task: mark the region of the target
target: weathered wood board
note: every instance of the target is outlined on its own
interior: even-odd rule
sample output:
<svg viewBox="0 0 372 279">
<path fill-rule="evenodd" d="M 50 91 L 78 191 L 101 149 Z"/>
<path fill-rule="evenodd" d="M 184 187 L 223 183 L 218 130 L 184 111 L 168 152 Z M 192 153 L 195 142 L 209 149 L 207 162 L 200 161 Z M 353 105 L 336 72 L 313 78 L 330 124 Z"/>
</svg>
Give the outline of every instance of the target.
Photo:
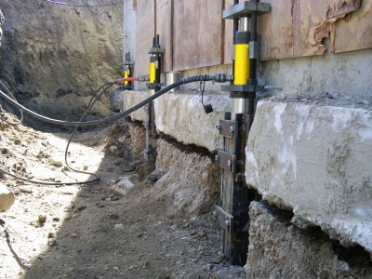
<svg viewBox="0 0 372 279">
<path fill-rule="evenodd" d="M 337 53 L 368 48 L 372 48 L 372 0 L 362 0 L 361 6 L 359 10 L 354 12 L 347 16 L 343 19 L 336 22 L 335 47 L 335 52 Z"/>
<path fill-rule="evenodd" d="M 294 57 L 317 55 L 321 55 L 325 52 L 326 48 L 322 43 L 323 38 L 330 37 L 330 51 L 333 52 L 335 48 L 335 36 L 336 28 L 335 24 L 339 19 L 343 18 L 348 14 L 360 8 L 360 0 L 334 0 L 312 1 L 305 1 L 295 0 L 293 8 L 293 23 L 294 45 Z"/>
<path fill-rule="evenodd" d="M 362 47 L 369 47 L 372 39 L 371 32 L 372 19 L 370 3 L 372 0 L 363 0 L 365 9 L 364 12 L 357 12 L 360 7 L 361 0 L 324 0 L 320 1 L 288 0 L 262 0 L 261 2 L 271 3 L 272 9 L 270 13 L 259 17 L 258 23 L 259 33 L 261 37 L 261 56 L 262 60 L 278 59 L 317 55 L 321 55 L 326 51 L 326 47 L 322 44 L 322 40 L 327 37 L 330 37 L 330 52 L 339 52 L 358 49 Z M 345 23 L 349 17 L 354 19 L 357 24 L 350 24 L 348 29 L 344 30 Z M 352 32 L 360 28 L 359 32 Z M 362 36 L 367 33 L 367 38 Z M 349 43 L 354 40 L 354 44 Z M 337 39 L 338 32 L 340 34 Z"/>
<path fill-rule="evenodd" d="M 233 36 L 234 38 L 233 29 L 233 20 L 229 19 L 223 21 L 224 27 L 223 25 L 224 31 L 224 36 L 223 34 L 224 43 L 224 50 L 223 48 L 224 56 L 224 64 L 231 64 L 232 62 L 232 54 Z M 234 0 L 225 0 L 224 6 L 224 10 L 229 8 L 234 5 Z"/>
<path fill-rule="evenodd" d="M 130 51 L 130 59 L 133 61 L 135 57 L 136 47 L 136 12 L 133 8 L 133 1 L 131 0 L 125 0 L 124 3 L 123 12 L 124 24 L 123 28 L 124 34 L 123 55 Z M 125 58 L 125 56 L 123 56 L 123 61 Z M 130 28 L 127 27 L 130 26 Z"/>
<path fill-rule="evenodd" d="M 174 50 L 173 57 L 174 65 L 174 70 L 182 70 L 222 64 L 223 58 L 223 39 L 222 18 L 223 0 L 190 0 L 186 1 L 180 0 L 174 0 Z"/>
<path fill-rule="evenodd" d="M 151 55 L 147 54 L 149 48 L 151 48 L 153 43 L 153 38 L 155 34 L 155 9 L 154 0 L 137 0 L 137 5 L 136 28 L 136 50 L 134 70 L 134 76 L 140 76 L 149 74 L 149 66 L 150 56 Z M 131 28 L 129 25 L 127 28 Z"/>
<path fill-rule="evenodd" d="M 163 55 L 163 61 L 162 72 L 169 72 L 173 70 L 173 4 L 173 0 L 156 0 L 156 34 L 159 34 L 160 38 L 160 46 L 165 48 L 166 52 Z"/>
<path fill-rule="evenodd" d="M 271 12 L 258 17 L 258 23 L 261 53 L 260 59 L 265 60 L 293 57 L 294 47 L 293 29 L 292 26 L 292 4 L 293 0 L 263 0 L 260 2 L 271 3 Z"/>
</svg>

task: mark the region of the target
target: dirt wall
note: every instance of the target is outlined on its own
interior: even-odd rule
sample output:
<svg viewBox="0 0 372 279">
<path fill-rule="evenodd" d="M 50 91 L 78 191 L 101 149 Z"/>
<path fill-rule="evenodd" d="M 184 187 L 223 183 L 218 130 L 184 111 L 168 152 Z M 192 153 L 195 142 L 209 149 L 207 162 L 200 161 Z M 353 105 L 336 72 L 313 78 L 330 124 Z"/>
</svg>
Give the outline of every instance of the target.
<svg viewBox="0 0 372 279">
<path fill-rule="evenodd" d="M 111 81 L 120 77 L 122 72 L 122 49 L 123 45 L 122 8 L 122 3 L 111 5 L 112 1 L 94 1 L 85 0 L 75 1 L 73 6 L 60 5 L 41 0 L 33 1 L 12 0 L 1 2 L 0 7 L 4 15 L 3 39 L 0 64 L 2 68 L 0 77 L 12 91 L 18 95 L 18 99 L 25 103 L 30 101 L 30 107 L 46 114 L 59 116 L 64 118 L 69 112 L 80 113 L 77 107 L 86 102 L 85 97 L 90 95 L 101 85 L 107 81 Z M 108 97 L 104 96 L 102 100 L 104 104 L 108 104 Z"/>
</svg>

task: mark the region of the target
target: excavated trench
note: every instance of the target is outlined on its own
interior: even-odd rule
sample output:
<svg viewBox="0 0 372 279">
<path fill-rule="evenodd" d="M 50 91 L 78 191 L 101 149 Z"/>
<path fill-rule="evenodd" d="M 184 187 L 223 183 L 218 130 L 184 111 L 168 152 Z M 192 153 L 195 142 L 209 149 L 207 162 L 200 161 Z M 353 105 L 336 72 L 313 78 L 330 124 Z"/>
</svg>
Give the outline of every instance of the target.
<svg viewBox="0 0 372 279">
<path fill-rule="evenodd" d="M 103 126 L 80 129 L 68 158 L 80 169 L 94 170 L 102 177 L 98 184 L 67 187 L 41 187 L 1 175 L 1 182 L 14 191 L 16 196 L 15 205 L 8 211 L 0 214 L 0 248 L 0 278 L 254 278 L 280 278 L 286 274 L 302 279 L 305 273 L 312 278 L 339 278 L 343 277 L 368 278 L 372 276 L 371 256 L 360 246 L 345 247 L 316 227 L 299 228 L 294 224 L 292 211 L 283 211 L 261 200 L 253 201 L 250 206 L 250 232 L 248 261 L 246 267 L 230 267 L 221 254 L 221 233 L 212 215 L 214 205 L 219 203 L 220 187 L 220 170 L 213 162 L 214 155 L 205 148 L 194 145 L 184 145 L 169 135 L 161 134 L 154 140 L 158 149 L 150 161 L 144 160 L 145 130 L 141 122 L 123 119 Z M 1 51 L 1 63 L 4 70 L 0 72 L 0 78 L 16 96 L 20 103 L 46 116 L 67 120 L 79 120 L 92 94 L 100 85 L 121 75 L 122 31 L 117 25 L 122 15 L 113 7 L 80 9 L 72 7 L 62 10 L 41 0 L 32 2 L 10 1 L 2 4 L 4 29 Z M 13 127 L 1 121 L 1 165 L 15 173 L 35 178 L 60 180 L 72 178 L 61 158 L 71 129 L 47 124 L 26 117 L 23 125 Z M 100 100 L 87 117 L 90 121 L 109 114 L 109 91 Z M 2 109 L 17 114 L 17 110 L 1 101 Z M 53 165 L 51 161 L 62 161 L 62 166 Z M 0 112 L 3 117 L 12 118 L 7 112 Z M 32 23 L 26 27 L 22 22 Z"/>
<path fill-rule="evenodd" d="M 141 123 L 121 119 L 116 122 L 97 127 L 80 129 L 74 138 L 68 154 L 69 164 L 80 170 L 86 170 L 100 175 L 99 183 L 61 186 L 31 184 L 6 175 L 1 175 L 1 182 L 15 193 L 15 203 L 8 211 L 0 213 L 0 251 L 0 278 L 217 278 L 245 278 L 243 267 L 229 267 L 220 254 L 220 232 L 211 216 L 211 209 L 219 197 L 219 171 L 213 164 L 207 151 L 193 147 L 183 147 L 165 135 L 158 139 L 157 161 L 146 162 L 143 157 L 144 143 L 144 129 Z M 121 55 L 122 41 L 121 10 L 114 6 L 100 7 L 62 7 L 40 0 L 31 2 L 7 1 L 1 4 L 3 29 L 0 78 L 21 104 L 45 116 L 66 120 L 79 120 L 95 90 L 105 82 L 115 80 L 122 75 Z M 11 126 L 1 120 L 1 167 L 14 174 L 36 180 L 56 182 L 86 181 L 92 176 L 75 174 L 69 170 L 63 160 L 65 148 L 71 128 L 45 124 L 26 115 L 23 125 Z M 108 108 L 110 91 L 96 103 L 86 120 L 96 119 L 112 113 Z M 18 110 L 1 101 L 2 109 L 18 114 Z M 15 120 L 8 112 L 2 111 L 2 117 Z M 86 5 L 92 2 L 83 0 Z"/>
</svg>

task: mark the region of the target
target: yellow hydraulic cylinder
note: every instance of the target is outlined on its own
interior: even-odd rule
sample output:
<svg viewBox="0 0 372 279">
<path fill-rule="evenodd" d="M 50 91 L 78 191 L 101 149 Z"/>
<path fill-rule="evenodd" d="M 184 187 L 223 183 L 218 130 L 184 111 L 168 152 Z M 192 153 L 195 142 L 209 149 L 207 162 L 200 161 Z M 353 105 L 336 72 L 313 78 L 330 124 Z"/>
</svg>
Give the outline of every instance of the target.
<svg viewBox="0 0 372 279">
<path fill-rule="evenodd" d="M 250 70 L 249 49 L 249 44 L 236 44 L 235 47 L 234 71 L 234 85 L 246 85 L 248 80 L 250 76 Z"/>
<path fill-rule="evenodd" d="M 149 83 L 154 83 L 155 81 L 156 75 L 156 71 L 155 62 L 150 62 L 150 69 L 149 73 L 150 73 Z"/>
<path fill-rule="evenodd" d="M 128 72 L 128 70 L 125 70 L 124 73 L 124 78 L 128 78 L 129 77 Z M 130 83 L 128 81 L 124 81 L 124 85 L 128 85 Z"/>
</svg>

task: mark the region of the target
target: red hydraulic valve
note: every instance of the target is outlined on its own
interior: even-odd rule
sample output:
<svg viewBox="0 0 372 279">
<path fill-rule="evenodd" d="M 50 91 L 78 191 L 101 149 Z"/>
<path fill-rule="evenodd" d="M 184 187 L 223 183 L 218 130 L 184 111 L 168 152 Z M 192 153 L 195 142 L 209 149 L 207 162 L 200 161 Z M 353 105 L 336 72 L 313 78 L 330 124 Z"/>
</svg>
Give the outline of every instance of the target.
<svg viewBox="0 0 372 279">
<path fill-rule="evenodd" d="M 122 78 L 117 80 L 117 83 L 122 83 L 126 81 L 138 81 L 138 78 L 134 77 L 128 77 L 126 78 Z"/>
</svg>

